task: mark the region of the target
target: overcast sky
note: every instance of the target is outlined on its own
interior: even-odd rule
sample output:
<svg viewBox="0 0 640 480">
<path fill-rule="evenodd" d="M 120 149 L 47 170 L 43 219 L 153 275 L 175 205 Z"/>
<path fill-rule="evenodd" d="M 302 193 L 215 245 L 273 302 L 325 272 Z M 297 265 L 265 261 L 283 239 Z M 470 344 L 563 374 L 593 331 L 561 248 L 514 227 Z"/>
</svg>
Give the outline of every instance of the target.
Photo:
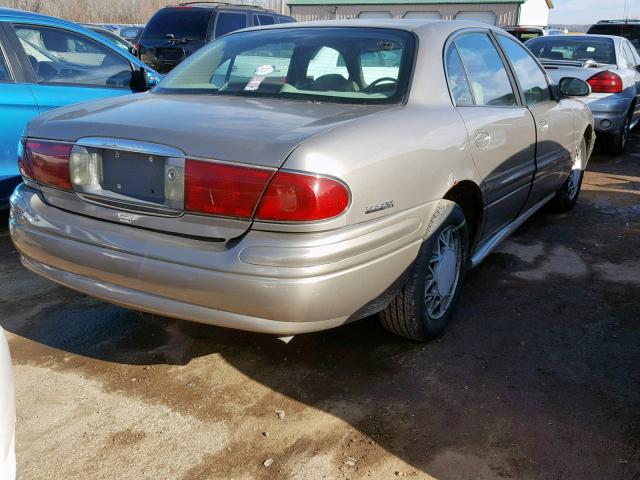
<svg viewBox="0 0 640 480">
<path fill-rule="evenodd" d="M 554 0 L 555 9 L 551 9 L 549 23 L 574 24 L 590 24 L 602 19 L 619 19 L 624 17 L 625 7 L 625 0 Z M 629 18 L 633 18 L 640 19 L 640 0 L 627 0 L 627 9 Z"/>
</svg>

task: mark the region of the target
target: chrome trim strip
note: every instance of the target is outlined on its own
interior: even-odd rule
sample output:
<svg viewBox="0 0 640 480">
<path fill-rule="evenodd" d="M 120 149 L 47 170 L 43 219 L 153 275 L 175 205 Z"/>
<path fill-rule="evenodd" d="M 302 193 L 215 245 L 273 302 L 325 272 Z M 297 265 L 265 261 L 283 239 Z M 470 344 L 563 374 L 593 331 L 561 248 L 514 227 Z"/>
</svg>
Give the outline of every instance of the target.
<svg viewBox="0 0 640 480">
<path fill-rule="evenodd" d="M 137 153 L 156 155 L 167 157 L 173 157 L 184 158 L 185 154 L 179 149 L 160 144 L 152 143 L 141 141 L 126 139 L 122 139 L 107 137 L 84 137 L 74 143 L 81 146 L 125 151 Z"/>
<path fill-rule="evenodd" d="M 477 246 L 471 258 L 471 268 L 475 268 L 479 264 L 503 241 L 512 233 L 516 230 L 537 211 L 545 205 L 548 201 L 552 199 L 555 194 L 554 192 L 536 204 L 512 222 L 504 227 L 491 237 L 481 244 Z"/>
</svg>

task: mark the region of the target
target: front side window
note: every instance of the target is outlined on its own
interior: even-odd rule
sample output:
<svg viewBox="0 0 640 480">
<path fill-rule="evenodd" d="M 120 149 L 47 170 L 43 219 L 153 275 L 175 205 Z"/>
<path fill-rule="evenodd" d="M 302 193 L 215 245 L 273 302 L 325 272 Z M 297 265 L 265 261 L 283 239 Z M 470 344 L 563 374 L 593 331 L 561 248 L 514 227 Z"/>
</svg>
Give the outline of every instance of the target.
<svg viewBox="0 0 640 480">
<path fill-rule="evenodd" d="M 103 87 L 130 88 L 132 80 L 132 71 L 130 63 L 123 57 L 105 46 L 89 38 L 67 30 L 38 26 L 15 25 L 14 28 L 23 49 L 32 66 L 38 81 L 44 83 L 56 83 Z"/>
<path fill-rule="evenodd" d="M 247 96 L 264 96 L 358 103 L 393 103 L 401 101 L 407 91 L 412 65 L 415 38 L 410 33 L 388 29 L 344 28 L 326 28 L 295 28 L 262 30 L 230 34 L 201 49 L 170 73 L 155 91 L 162 93 L 180 93 Z"/>
<path fill-rule="evenodd" d="M 451 45 L 447 51 L 446 60 L 447 79 L 452 96 L 456 106 L 470 106 L 474 104 L 472 93 L 461 58 L 455 45 Z"/>
<path fill-rule="evenodd" d="M 526 105 L 533 105 L 551 100 L 551 92 L 544 72 L 522 45 L 502 35 L 498 35 L 499 41 L 505 53 L 512 65 L 521 88 L 524 94 Z"/>
<path fill-rule="evenodd" d="M 540 37 L 529 41 L 525 44 L 533 54 L 540 60 L 552 60 L 585 63 L 583 62 L 592 61 L 601 64 L 609 64 L 616 65 L 616 60 L 615 49 L 613 40 L 606 38 L 585 35 L 572 37 L 562 36 L 554 36 Z"/>
<path fill-rule="evenodd" d="M 247 15 L 242 13 L 220 12 L 218 15 L 215 30 L 215 34 L 216 38 L 236 30 L 238 30 L 246 27 L 247 19 Z"/>
<path fill-rule="evenodd" d="M 516 99 L 506 69 L 498 52 L 486 33 L 469 33 L 454 40 L 466 69 L 476 105 L 502 107 L 516 105 Z"/>
</svg>

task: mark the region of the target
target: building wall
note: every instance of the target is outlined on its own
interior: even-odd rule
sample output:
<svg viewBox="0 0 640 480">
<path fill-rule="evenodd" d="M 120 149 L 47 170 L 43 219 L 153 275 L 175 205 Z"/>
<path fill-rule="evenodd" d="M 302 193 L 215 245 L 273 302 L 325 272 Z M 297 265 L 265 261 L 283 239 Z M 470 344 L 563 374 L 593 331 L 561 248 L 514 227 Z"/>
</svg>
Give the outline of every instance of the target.
<svg viewBox="0 0 640 480">
<path fill-rule="evenodd" d="M 388 11 L 396 18 L 402 18 L 406 12 L 424 11 L 429 12 L 438 12 L 444 20 L 453 20 L 459 12 L 495 12 L 497 25 L 509 25 L 516 24 L 518 19 L 518 4 L 431 4 L 427 5 L 411 4 L 391 5 L 382 3 L 377 5 L 307 6 L 290 5 L 291 15 L 298 21 L 357 18 L 361 11 Z"/>
<path fill-rule="evenodd" d="M 527 0 L 521 7 L 519 25 L 540 25 L 544 26 L 548 25 L 549 9 L 546 0 Z"/>
</svg>

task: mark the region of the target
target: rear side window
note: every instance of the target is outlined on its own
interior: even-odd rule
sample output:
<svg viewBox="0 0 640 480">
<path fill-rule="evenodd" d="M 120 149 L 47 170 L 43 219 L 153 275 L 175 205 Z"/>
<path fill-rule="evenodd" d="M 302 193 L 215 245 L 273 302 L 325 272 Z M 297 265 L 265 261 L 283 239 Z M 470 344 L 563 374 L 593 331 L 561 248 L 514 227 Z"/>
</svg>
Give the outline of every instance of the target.
<svg viewBox="0 0 640 480">
<path fill-rule="evenodd" d="M 283 24 L 284 23 L 294 23 L 295 21 L 294 19 L 289 17 L 283 16 L 278 16 L 279 23 Z"/>
<path fill-rule="evenodd" d="M 506 55 L 513 66 L 521 88 L 524 94 L 527 105 L 533 105 L 551 100 L 551 96 L 550 89 L 543 71 L 527 51 L 522 45 L 502 35 L 498 35 L 498 39 Z"/>
<path fill-rule="evenodd" d="M 259 14 L 254 16 L 258 18 L 256 23 L 260 25 L 270 25 L 275 24 L 275 19 L 273 16 L 269 15 L 261 14 Z"/>
<path fill-rule="evenodd" d="M 247 15 L 243 13 L 225 12 L 220 12 L 217 17 L 215 32 L 215 37 L 217 38 L 230 32 L 244 28 L 247 26 Z"/>
<path fill-rule="evenodd" d="M 498 52 L 486 33 L 471 33 L 459 37 L 455 42 L 466 69 L 476 105 L 502 107 L 516 105 L 516 100 L 506 69 Z"/>
<path fill-rule="evenodd" d="M 470 86 L 460 56 L 456 47 L 453 44 L 447 51 L 446 61 L 447 77 L 451 93 L 456 106 L 470 106 L 474 104 Z"/>
<path fill-rule="evenodd" d="M 143 33 L 143 38 L 169 38 L 169 36 L 180 39 L 188 39 L 199 40 L 205 38 L 211 14 L 207 9 L 199 8 L 165 8 L 158 11 L 149 21 Z"/>
<path fill-rule="evenodd" d="M 3 54 L 1 50 L 0 51 L 0 81 L 9 81 L 12 79 L 11 78 L 8 67 Z"/>
<path fill-rule="evenodd" d="M 38 82 L 47 83 L 56 83 L 89 86 L 116 87 L 124 88 L 130 87 L 132 79 L 131 63 L 119 54 L 94 40 L 71 31 L 47 27 L 23 25 L 15 25 L 14 29 L 22 47 L 30 62 L 36 75 Z"/>
</svg>

